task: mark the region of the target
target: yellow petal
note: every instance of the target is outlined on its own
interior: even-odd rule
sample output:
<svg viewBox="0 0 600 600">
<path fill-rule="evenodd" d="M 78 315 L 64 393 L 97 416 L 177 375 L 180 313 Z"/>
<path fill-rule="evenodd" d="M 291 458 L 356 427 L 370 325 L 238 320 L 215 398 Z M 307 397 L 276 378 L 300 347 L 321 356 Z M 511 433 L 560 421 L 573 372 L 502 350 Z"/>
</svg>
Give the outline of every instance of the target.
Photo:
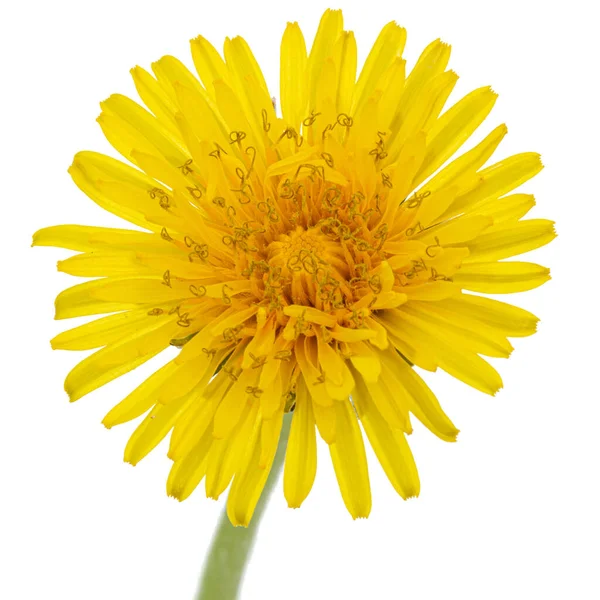
<svg viewBox="0 0 600 600">
<path fill-rule="evenodd" d="M 336 111 L 338 114 L 345 113 L 349 113 L 351 108 L 356 79 L 357 57 L 357 52 L 356 41 L 353 32 L 349 31 L 343 31 L 340 35 L 333 49 L 333 55 L 336 69 L 338 85 L 337 89 L 336 106 Z"/>
<path fill-rule="evenodd" d="M 80 152 L 75 156 L 69 172 L 74 182 L 87 196 L 104 209 L 130 222 L 149 230 L 160 231 L 160 226 L 149 222 L 145 215 L 135 206 L 121 204 L 109 197 L 105 190 L 100 189 L 97 183 L 100 171 L 92 161 L 99 157 L 106 158 L 105 164 L 116 167 L 113 172 L 117 169 L 122 170 L 123 175 L 129 167 L 119 161 L 94 153 L 86 152 Z M 148 178 L 137 180 L 146 183 L 148 189 L 153 189 L 154 185 L 147 183 L 154 181 Z M 104 170 L 105 175 L 109 174 Z"/>
<path fill-rule="evenodd" d="M 459 335 L 444 328 L 437 327 L 412 314 L 407 313 L 404 309 L 396 309 L 397 320 L 392 331 L 399 333 L 403 328 L 409 344 L 417 349 L 419 353 L 412 356 L 408 355 L 409 360 L 415 364 L 427 368 L 427 363 L 422 362 L 422 358 L 431 360 L 451 375 L 473 387 L 491 395 L 495 394 L 502 386 L 502 381 L 496 370 L 475 352 L 480 341 L 462 339 Z"/>
<path fill-rule="evenodd" d="M 131 159 L 135 164 L 152 177 L 167 184 L 173 190 L 170 195 L 167 191 L 167 196 L 174 196 L 177 192 L 181 192 L 185 190 L 188 183 L 176 166 L 170 165 L 164 158 L 153 153 L 144 152 L 134 148 L 131 152 Z M 173 202 L 174 207 L 168 206 L 168 208 L 172 208 L 178 213 L 187 209 L 184 203 Z M 159 194 L 162 196 L 163 189 L 159 187 Z M 188 210 L 184 214 L 188 214 L 192 211 Z M 194 189 L 191 185 L 189 189 Z"/>
<path fill-rule="evenodd" d="M 388 130 L 398 107 L 404 89 L 406 61 L 398 56 L 395 58 L 386 75 L 386 81 L 379 102 L 380 122 L 382 130 Z"/>
<path fill-rule="evenodd" d="M 379 412 L 374 403 L 366 401 L 362 396 L 357 402 L 357 409 L 362 423 L 371 445 L 390 482 L 399 495 L 404 499 L 419 496 L 420 484 L 417 468 L 409 446 L 403 432 L 391 429 L 389 425 Z"/>
<path fill-rule="evenodd" d="M 394 292 L 390 291 L 391 292 L 383 292 L 377 295 L 375 300 L 372 305 L 373 310 L 388 309 L 395 308 L 403 304 L 408 300 L 408 296 L 403 293 Z"/>
<path fill-rule="evenodd" d="M 351 392 L 354 386 L 354 382 L 348 367 L 345 362 L 338 353 L 332 347 L 318 339 L 318 358 L 321 369 L 322 375 L 325 380 L 325 388 L 328 395 L 337 400 L 345 400 Z"/>
<path fill-rule="evenodd" d="M 378 381 L 381 371 L 381 364 L 375 351 L 367 344 L 355 344 L 352 345 L 352 353 L 350 360 L 355 369 L 360 373 L 364 380 L 370 383 L 374 383 Z"/>
<path fill-rule="evenodd" d="M 266 356 L 270 354 L 273 348 L 275 340 L 277 323 L 274 317 L 267 320 L 262 327 L 258 324 L 256 332 L 246 348 L 244 354 L 244 358 L 242 362 L 242 368 L 246 369 L 252 366 L 256 357 Z"/>
<path fill-rule="evenodd" d="M 429 244 L 435 244 L 438 239 L 441 245 L 461 244 L 475 238 L 493 224 L 493 218 L 483 215 L 472 215 L 455 218 L 432 227 L 414 236 L 416 240 Z"/>
<path fill-rule="evenodd" d="M 296 22 L 288 23 L 282 38 L 280 54 L 280 87 L 281 109 L 283 118 L 299 132 L 302 120 L 308 115 L 306 110 L 307 100 L 306 72 L 307 56 L 306 47 L 302 31 Z"/>
<path fill-rule="evenodd" d="M 131 153 L 135 149 L 151 154 L 157 152 L 156 148 L 148 141 L 144 139 L 134 127 L 116 115 L 107 112 L 103 112 L 98 116 L 97 121 L 110 144 L 124 157 L 135 164 L 135 159 Z"/>
<path fill-rule="evenodd" d="M 175 371 L 175 364 L 171 361 L 155 372 L 118 404 L 111 409 L 104 418 L 102 422 L 109 429 L 114 426 L 135 419 L 144 413 L 157 403 L 162 390 L 163 384 L 172 376 Z"/>
<path fill-rule="evenodd" d="M 425 228 L 438 222 L 438 217 L 444 213 L 455 199 L 458 188 L 454 187 L 443 188 L 424 198 L 420 201 L 420 205 L 416 209 L 412 218 L 406 217 L 406 221 L 403 224 L 405 228 L 418 228 L 418 225 Z M 409 199 L 408 206 L 411 206 Z M 423 192 L 418 193 L 423 194 Z"/>
<path fill-rule="evenodd" d="M 415 184 L 419 183 L 433 173 L 466 141 L 485 119 L 493 107 L 497 96 L 489 87 L 484 87 L 470 93 L 442 115 L 433 125 L 427 133 L 427 149 L 425 157 L 417 174 Z"/>
<path fill-rule="evenodd" d="M 438 39 L 427 46 L 420 56 L 417 62 L 407 78 L 397 111 L 391 126 L 393 140 L 394 130 L 399 124 L 403 122 L 412 106 L 418 104 L 420 95 L 429 81 L 443 72 L 447 66 L 450 55 L 450 46 L 442 42 Z"/>
<path fill-rule="evenodd" d="M 65 390 L 68 394 L 71 401 L 75 401 L 90 392 L 141 365 L 167 347 L 179 328 L 173 321 L 159 322 L 151 330 L 144 329 L 96 352 L 79 363 L 67 376 L 65 383 Z"/>
<path fill-rule="evenodd" d="M 217 439 L 222 439 L 227 437 L 238 422 L 246 405 L 246 399 L 248 396 L 247 388 L 253 385 L 258 376 L 255 370 L 248 369 L 242 372 L 223 398 L 215 414 L 214 421 L 213 435 Z"/>
<path fill-rule="evenodd" d="M 403 144 L 413 136 L 424 130 L 437 118 L 458 79 L 456 73 L 448 71 L 438 75 L 426 83 L 420 94 L 417 102 L 407 109 L 400 127 L 391 144 L 389 150 L 390 160 L 394 160 L 398 155 Z"/>
<path fill-rule="evenodd" d="M 206 494 L 208 498 L 218 499 L 222 492 L 226 489 L 243 459 L 245 450 L 252 432 L 258 411 L 258 402 L 251 406 L 246 405 L 241 418 L 229 438 L 213 441 L 207 460 L 207 469 L 205 483 Z"/>
<path fill-rule="evenodd" d="M 475 263 L 463 266 L 453 277 L 455 283 L 467 290 L 483 293 L 498 294 L 527 291 L 538 287 L 551 279 L 549 269 L 533 263 L 521 262 L 488 262 L 484 263 Z"/>
<path fill-rule="evenodd" d="M 392 21 L 383 27 L 369 54 L 366 59 L 356 84 L 353 109 L 354 114 L 358 113 L 364 102 L 371 96 L 377 85 L 396 58 L 401 57 L 406 40 L 406 30 Z"/>
<path fill-rule="evenodd" d="M 126 123 L 134 138 L 134 147 L 144 151 L 144 146 L 150 144 L 154 151 L 167 160 L 172 166 L 177 167 L 184 164 L 190 157 L 184 150 L 181 139 L 175 136 L 159 122 L 159 120 L 132 100 L 120 94 L 114 94 L 100 104 L 102 109 L 110 115 L 114 115 Z"/>
<path fill-rule="evenodd" d="M 324 62 L 327 58 L 332 55 L 334 46 L 343 28 L 343 18 L 341 10 L 335 10 L 327 9 L 322 16 L 308 59 L 307 66 L 308 90 L 308 100 L 309 108 L 314 107 L 316 102 L 317 85 Z"/>
<path fill-rule="evenodd" d="M 501 225 L 496 225 L 472 241 L 468 243 L 469 255 L 465 263 L 498 260 L 522 254 L 540 247 L 552 241 L 556 236 L 553 221 L 542 219 L 533 219 L 524 221 L 512 222 Z"/>
<path fill-rule="evenodd" d="M 172 134 L 178 135 L 178 130 L 174 115 L 177 109 L 176 105 L 154 77 L 141 67 L 137 66 L 130 70 L 137 91 L 141 98 L 148 107 L 160 121 L 162 125 L 168 128 Z"/>
<path fill-rule="evenodd" d="M 228 137 L 229 133 L 226 125 L 218 113 L 215 105 L 211 104 L 206 96 L 197 90 L 186 86 L 179 82 L 174 82 L 174 88 L 181 111 L 192 131 L 200 141 L 205 141 L 218 144 L 222 147 L 228 146 Z M 212 83 L 210 88 L 214 90 Z"/>
<path fill-rule="evenodd" d="M 262 126 L 260 131 L 248 121 L 247 114 L 244 110 L 244 106 L 240 98 L 235 91 L 221 80 L 217 80 L 214 84 L 216 97 L 216 103 L 220 113 L 228 128 L 230 136 L 241 135 L 245 135 L 244 144 L 250 145 L 257 149 L 259 155 L 264 155 L 264 146 Z M 237 146 L 234 146 L 229 143 L 229 147 L 234 151 L 238 151 Z"/>
<path fill-rule="evenodd" d="M 312 147 L 272 163 L 267 170 L 266 177 L 274 177 L 278 175 L 293 174 L 297 171 L 300 166 L 307 162 L 307 160 L 314 156 L 315 152 Z"/>
<path fill-rule="evenodd" d="M 261 139 L 264 130 L 262 110 L 267 112 L 267 122 L 275 121 L 275 112 L 273 108 L 271 98 L 262 72 L 251 50 L 245 40 L 239 36 L 232 39 L 226 38 L 224 46 L 224 52 L 226 63 L 230 73 L 230 80 L 232 88 L 242 103 L 248 121 L 256 136 Z"/>
<path fill-rule="evenodd" d="M 161 405 L 155 406 L 140 425 L 136 429 L 130 438 L 126 446 L 124 456 L 125 462 L 135 465 L 141 460 L 159 444 L 169 432 L 180 415 L 194 398 L 191 395 L 182 397 L 167 406 Z"/>
<path fill-rule="evenodd" d="M 181 285 L 180 282 L 171 280 L 170 285 L 166 285 L 162 277 L 150 277 L 146 278 L 136 277 L 112 277 L 103 279 L 96 287 L 90 289 L 90 296 L 100 301 L 144 304 L 169 302 L 192 296 L 188 286 Z"/>
<path fill-rule="evenodd" d="M 140 309 L 120 313 L 97 319 L 85 324 L 63 332 L 51 340 L 52 349 L 73 350 L 89 350 L 113 343 L 134 332 L 140 328 L 140 324 L 144 322 L 151 322 L 146 309 Z"/>
<path fill-rule="evenodd" d="M 230 71 L 236 72 L 239 81 L 243 81 L 243 75 L 251 75 L 258 84 L 264 93 L 269 96 L 268 87 L 261 69 L 246 41 L 242 37 L 238 36 L 230 40 L 226 40 L 225 47 L 225 56 L 227 65 Z"/>
<path fill-rule="evenodd" d="M 336 419 L 336 441 L 329 446 L 331 457 L 342 497 L 347 508 L 353 518 L 365 518 L 369 516 L 371 508 L 371 492 L 365 451 L 362 436 L 354 410 L 349 400 L 335 403 Z"/>
<path fill-rule="evenodd" d="M 377 382 L 369 382 L 367 387 L 364 382 L 362 387 L 359 392 L 358 385 L 354 392 L 358 397 L 362 397 L 375 404 L 380 412 L 391 427 L 409 433 L 413 432 L 409 416 L 409 406 L 408 399 L 403 388 L 397 389 L 391 381 L 387 381 L 381 376 Z"/>
<path fill-rule="evenodd" d="M 197 386 L 203 390 L 203 381 L 205 385 L 213 376 L 217 356 L 223 357 L 226 351 L 222 349 L 216 352 L 214 357 L 204 352 L 197 360 L 188 362 L 181 364 L 175 360 L 171 361 L 173 368 L 171 375 L 164 380 L 156 398 L 157 403 L 164 404 L 168 404 L 174 400 L 187 393 Z"/>
<path fill-rule="evenodd" d="M 137 262 L 135 253 L 94 251 L 88 253 L 80 254 L 58 262 L 57 265 L 57 270 L 74 276 L 87 277 L 130 276 L 141 274 L 152 274 L 152 272 Z"/>
<path fill-rule="evenodd" d="M 334 104 L 337 93 L 337 76 L 335 63 L 333 57 L 328 57 L 323 63 L 317 84 L 317 89 L 315 103 L 314 107 L 316 112 L 321 114 L 323 122 L 335 122 L 336 117 Z"/>
<path fill-rule="evenodd" d="M 394 319 L 384 313 L 377 319 L 386 330 L 389 339 L 393 347 L 399 351 L 403 356 L 413 364 L 430 371 L 435 371 L 438 366 L 437 357 L 433 354 L 429 345 L 431 341 L 429 336 L 412 323 L 405 319 Z"/>
<path fill-rule="evenodd" d="M 477 204 L 469 208 L 464 212 L 488 215 L 492 216 L 494 220 L 494 224 L 498 224 L 510 221 L 516 221 L 525 215 L 535 204 L 534 196 L 529 194 L 521 194 L 517 193 L 501 198 L 492 198 Z"/>
<path fill-rule="evenodd" d="M 174 497 L 180 501 L 185 500 L 195 489 L 205 475 L 207 466 L 207 456 L 213 441 L 211 430 L 207 429 L 204 433 L 197 441 L 193 449 L 182 458 L 175 461 L 170 471 L 167 482 L 167 494 Z"/>
<path fill-rule="evenodd" d="M 460 294 L 460 287 L 454 283 L 440 280 L 418 285 L 408 285 L 402 288 L 403 292 L 408 296 L 408 301 L 418 300 L 425 301 L 437 301 Z"/>
<path fill-rule="evenodd" d="M 315 401 L 313 396 L 313 401 L 312 403 L 315 420 L 321 438 L 328 444 L 334 443 L 336 436 L 336 413 L 335 408 L 330 399 L 330 405 L 328 405 Z"/>
<path fill-rule="evenodd" d="M 213 321 L 209 329 L 211 334 L 216 337 L 222 335 L 225 330 L 234 328 L 246 321 L 256 314 L 258 310 L 258 306 L 252 306 L 244 309 L 237 309 L 233 310 L 226 315 L 222 314 L 220 319 Z"/>
<path fill-rule="evenodd" d="M 164 90 L 174 99 L 176 98 L 175 85 L 176 82 L 202 93 L 203 91 L 202 87 L 197 79 L 180 60 L 172 56 L 167 55 L 152 64 L 152 69 Z"/>
<path fill-rule="evenodd" d="M 101 279 L 99 280 L 89 281 L 66 289 L 58 295 L 55 301 L 55 319 L 61 319 L 98 314 L 116 312 L 139 307 L 134 302 L 111 302 L 95 298 L 93 294 L 96 290 L 106 285 L 107 280 Z"/>
<path fill-rule="evenodd" d="M 198 440 L 207 435 L 214 441 L 211 424 L 218 404 L 217 399 L 207 399 L 200 397 L 191 405 L 190 405 L 175 425 L 171 437 L 168 455 L 172 460 L 177 461 L 182 459 L 192 452 Z"/>
<path fill-rule="evenodd" d="M 394 387 L 401 388 L 406 391 L 409 409 L 427 428 L 444 441 L 455 442 L 459 431 L 442 409 L 436 397 L 413 367 L 395 353 L 380 353 L 386 364 L 386 375 L 395 382 Z"/>
<path fill-rule="evenodd" d="M 183 347 L 175 361 L 179 363 L 183 363 L 196 360 L 200 356 L 209 348 L 215 339 L 219 337 L 225 339 L 223 335 L 225 330 L 219 331 L 219 322 L 230 318 L 232 314 L 238 313 L 237 319 L 240 324 L 247 319 L 248 312 L 244 309 L 238 311 L 236 307 L 217 314 L 211 313 L 208 321 L 203 329 Z"/>
<path fill-rule="evenodd" d="M 477 173 L 477 184 L 469 191 L 457 197 L 455 201 L 450 208 L 449 213 L 456 214 L 472 205 L 485 200 L 502 196 L 516 188 L 540 172 L 543 167 L 539 154 L 531 152 L 514 155 L 501 161 Z"/>
<path fill-rule="evenodd" d="M 108 247 L 113 250 L 138 248 L 144 250 L 160 248 L 164 242 L 160 237 L 153 234 L 129 230 L 77 225 L 59 225 L 40 229 L 33 235 L 32 246 L 51 246 L 86 252 Z"/>
<path fill-rule="evenodd" d="M 388 347 L 389 343 L 387 338 L 387 334 L 385 328 L 381 326 L 381 324 L 368 316 L 365 320 L 365 325 L 371 330 L 375 332 L 375 336 L 371 340 L 371 344 L 375 347 L 380 349 L 384 349 Z"/>
<path fill-rule="evenodd" d="M 275 450 L 264 461 L 265 465 L 263 469 L 258 465 L 261 461 L 261 445 L 260 441 L 261 425 L 261 418 L 257 417 L 243 461 L 235 475 L 229 494 L 227 504 L 227 514 L 233 526 L 248 526 L 269 474 L 275 454 Z"/>
<path fill-rule="evenodd" d="M 443 302 L 414 302 L 403 309 L 402 316 L 411 315 L 420 321 L 420 326 L 432 333 L 436 328 L 440 328 L 446 336 L 456 337 L 461 344 L 467 346 L 475 352 L 488 356 L 506 358 L 510 356 L 513 348 L 503 335 L 496 330 L 477 324 L 467 316 L 460 317 L 454 313 L 444 310 Z"/>
<path fill-rule="evenodd" d="M 344 342 L 356 342 L 370 339 L 376 337 L 376 332 L 370 329 L 353 329 L 337 325 L 330 331 L 332 338 Z"/>
<path fill-rule="evenodd" d="M 215 96 L 214 94 L 213 81 L 220 79 L 228 82 L 229 73 L 224 61 L 215 48 L 201 35 L 190 41 L 193 61 L 201 81 L 214 102 Z"/>
<path fill-rule="evenodd" d="M 502 379 L 496 370 L 485 360 L 476 354 L 463 351 L 446 344 L 440 344 L 436 351 L 437 359 L 441 368 L 454 377 L 475 388 L 485 393 L 494 396 L 503 386 Z"/>
<path fill-rule="evenodd" d="M 464 294 L 444 300 L 443 307 L 460 315 L 464 315 L 496 329 L 511 337 L 522 337 L 531 335 L 536 332 L 539 319 L 531 313 L 521 308 L 492 299 L 468 294 Z"/>
<path fill-rule="evenodd" d="M 288 382 L 282 380 L 282 373 L 280 368 L 278 370 L 274 380 L 272 380 L 267 388 L 259 388 L 264 390 L 261 394 L 260 400 L 261 412 L 265 420 L 270 420 L 281 409 L 283 409 L 285 396 L 283 388 L 285 384 L 287 390 Z M 261 382 L 262 380 L 262 373 L 261 375 Z"/>
<path fill-rule="evenodd" d="M 263 470 L 269 464 L 270 458 L 276 452 L 282 426 L 284 413 L 283 403 L 275 414 L 270 419 L 263 419 L 261 430 L 261 452 L 258 465 Z"/>
<path fill-rule="evenodd" d="M 328 344 L 324 342 L 320 335 L 317 337 L 318 351 L 318 358 L 321 371 L 325 377 L 331 379 L 332 382 L 337 385 L 341 385 L 343 380 L 341 371 L 343 367 L 343 361 L 337 352 Z"/>
<path fill-rule="evenodd" d="M 500 125 L 491 132 L 485 139 L 470 150 L 452 161 L 423 186 L 419 193 L 423 190 L 430 190 L 432 193 L 445 187 L 465 185 L 472 182 L 476 172 L 490 157 L 503 139 L 507 132 L 506 125 Z"/>
<path fill-rule="evenodd" d="M 312 408 L 312 403 L 304 381 L 301 377 L 298 381 L 296 396 L 296 401 L 286 453 L 283 484 L 284 488 L 284 494 L 290 508 L 299 508 L 310 492 L 315 479 L 317 463 L 317 453 L 315 429 L 315 421 Z"/>
<path fill-rule="evenodd" d="M 297 318 L 302 318 L 306 321 L 329 327 L 333 327 L 337 322 L 336 316 L 331 315 L 312 307 L 297 305 L 289 305 L 284 308 L 284 314 Z"/>
</svg>

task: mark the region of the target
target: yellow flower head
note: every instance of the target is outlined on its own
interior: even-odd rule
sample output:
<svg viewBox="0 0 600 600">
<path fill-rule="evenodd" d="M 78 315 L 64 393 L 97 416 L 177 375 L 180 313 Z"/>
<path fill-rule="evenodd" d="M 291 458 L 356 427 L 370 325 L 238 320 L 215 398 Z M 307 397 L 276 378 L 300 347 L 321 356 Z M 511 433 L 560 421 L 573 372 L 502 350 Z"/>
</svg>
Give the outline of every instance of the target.
<svg viewBox="0 0 600 600">
<path fill-rule="evenodd" d="M 536 153 L 520 153 L 483 168 L 507 132 L 502 124 L 466 153 L 448 162 L 489 114 L 497 95 L 488 87 L 477 89 L 443 111 L 458 76 L 447 68 L 451 48 L 438 40 L 430 44 L 407 75 L 402 55 L 407 32 L 393 21 L 383 28 L 358 77 L 354 33 L 343 30 L 342 12 L 327 10 L 309 54 L 297 23 L 287 25 L 281 45 L 280 118 L 260 69 L 243 38 L 226 39 L 223 57 L 201 36 L 190 43 L 199 80 L 177 59 L 167 55 L 152 65 L 153 75 L 138 66 L 131 71 L 137 89 L 148 110 L 121 94 L 103 101 L 99 122 L 111 145 L 135 166 L 92 152 L 77 153 L 70 171 L 75 183 L 97 204 L 144 230 L 62 225 L 37 231 L 33 244 L 64 247 L 80 253 L 59 263 L 59 271 L 94 279 L 63 291 L 56 300 L 56 319 L 114 313 L 62 333 L 51 342 L 54 348 L 76 350 L 100 349 L 78 364 L 66 377 L 65 388 L 73 402 L 172 346 L 180 347 L 175 357 L 113 408 L 103 420 L 107 428 L 146 415 L 126 446 L 125 459 L 135 465 L 170 432 L 168 493 L 183 501 L 204 478 L 207 496 L 217 498 L 231 484 L 227 512 L 233 525 L 248 525 L 274 459 L 284 413 L 294 411 L 284 470 L 284 493 L 290 507 L 299 507 L 310 491 L 316 473 L 316 429 L 328 445 L 343 499 L 353 517 L 367 517 L 371 508 L 370 486 L 360 422 L 392 485 L 404 499 L 419 494 L 419 478 L 407 441 L 413 415 L 442 440 L 454 441 L 458 432 L 414 367 L 431 371 L 438 368 L 491 395 L 503 385 L 497 371 L 481 356 L 508 357 L 512 349 L 508 337 L 534 334 L 537 318 L 522 309 L 464 291 L 497 294 L 530 290 L 549 280 L 549 269 L 531 263 L 502 260 L 547 244 L 555 236 L 551 220 L 520 220 L 535 203 L 531 195 L 509 193 L 543 168 Z"/>
</svg>

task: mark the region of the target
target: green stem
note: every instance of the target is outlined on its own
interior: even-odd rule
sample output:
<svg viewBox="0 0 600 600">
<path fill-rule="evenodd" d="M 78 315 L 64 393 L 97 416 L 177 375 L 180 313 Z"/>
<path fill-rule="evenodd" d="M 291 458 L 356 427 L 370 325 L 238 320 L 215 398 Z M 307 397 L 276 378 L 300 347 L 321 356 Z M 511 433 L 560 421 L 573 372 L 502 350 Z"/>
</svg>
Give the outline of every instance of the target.
<svg viewBox="0 0 600 600">
<path fill-rule="evenodd" d="M 233 527 L 229 521 L 225 509 L 223 510 L 204 565 L 196 600 L 235 600 L 238 596 L 245 569 L 250 557 L 256 534 L 259 528 L 261 518 L 264 512 L 270 496 L 282 470 L 290 427 L 292 414 L 288 413 L 284 417 L 279 443 L 270 473 L 250 524 L 247 528 Z"/>
</svg>

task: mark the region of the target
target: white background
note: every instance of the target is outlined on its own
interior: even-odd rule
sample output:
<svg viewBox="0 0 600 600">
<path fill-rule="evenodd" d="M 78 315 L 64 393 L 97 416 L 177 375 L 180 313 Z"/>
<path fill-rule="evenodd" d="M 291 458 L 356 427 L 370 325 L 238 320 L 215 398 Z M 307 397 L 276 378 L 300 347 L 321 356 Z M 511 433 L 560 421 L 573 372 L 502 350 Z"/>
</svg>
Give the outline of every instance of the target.
<svg viewBox="0 0 600 600">
<path fill-rule="evenodd" d="M 411 440 L 422 478 L 422 497 L 405 503 L 396 496 L 374 459 L 370 461 L 374 504 L 369 520 L 352 522 L 341 501 L 325 446 L 320 446 L 318 477 L 310 497 L 299 511 L 288 510 L 279 488 L 263 523 L 241 599 L 461 599 L 600 598 L 599 510 L 598 267 L 600 213 L 598 186 L 598 51 L 593 2 L 424 0 L 386 2 L 338 0 L 345 13 L 345 26 L 356 31 L 361 59 L 384 24 L 393 18 L 408 29 L 407 58 L 411 65 L 427 42 L 439 37 L 454 45 L 450 66 L 461 75 L 453 100 L 480 85 L 491 84 L 501 97 L 478 137 L 505 121 L 510 131 L 497 156 L 528 150 L 541 151 L 547 169 L 522 189 L 536 193 L 538 204 L 531 215 L 556 219 L 559 238 L 530 259 L 552 267 L 553 281 L 530 293 L 506 298 L 538 314 L 543 319 L 535 337 L 515 341 L 516 350 L 509 361 L 498 361 L 506 388 L 493 400 L 440 373 L 427 379 L 461 431 L 458 444 L 444 444 L 418 426 Z M 170 52 L 191 66 L 188 40 L 201 32 L 220 48 L 224 37 L 242 34 L 254 50 L 274 94 L 278 96 L 278 51 L 286 21 L 298 20 L 311 41 L 325 4 L 303 1 L 51 1 L 4 4 L 1 17 L 2 92 L 0 117 L 2 342 L 1 419 L 0 597 L 7 600 L 192 600 L 201 563 L 222 505 L 205 499 L 201 490 L 182 505 L 166 497 L 164 489 L 169 463 L 163 445 L 135 469 L 122 462 L 122 451 L 133 424 L 106 431 L 99 422 L 108 409 L 145 377 L 161 359 L 71 405 L 61 387 L 66 372 L 84 355 L 50 351 L 49 339 L 75 322 L 53 322 L 53 296 L 78 280 L 55 272 L 55 261 L 69 252 L 29 247 L 31 233 L 42 226 L 64 223 L 120 225 L 77 190 L 66 171 L 76 150 L 91 149 L 113 153 L 97 125 L 98 102 L 113 92 L 136 94 L 127 71 Z"/>
</svg>

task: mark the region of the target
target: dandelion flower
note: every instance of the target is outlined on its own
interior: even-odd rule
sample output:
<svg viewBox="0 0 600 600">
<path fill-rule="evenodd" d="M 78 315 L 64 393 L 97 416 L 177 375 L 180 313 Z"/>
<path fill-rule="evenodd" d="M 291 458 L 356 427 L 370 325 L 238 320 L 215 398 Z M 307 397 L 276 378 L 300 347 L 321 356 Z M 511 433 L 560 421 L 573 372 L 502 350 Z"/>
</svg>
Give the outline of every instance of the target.
<svg viewBox="0 0 600 600">
<path fill-rule="evenodd" d="M 511 192 L 542 169 L 539 154 L 521 153 L 484 167 L 508 131 L 501 124 L 465 153 L 451 158 L 485 120 L 497 97 L 490 87 L 478 88 L 444 110 L 458 76 L 447 68 L 451 47 L 436 39 L 407 74 L 402 57 L 407 32 L 393 21 L 383 28 L 358 76 L 354 33 L 344 30 L 341 11 L 327 10 L 323 16 L 310 53 L 297 23 L 287 25 L 281 44 L 280 118 L 259 67 L 243 38 L 225 39 L 224 59 L 203 36 L 190 42 L 197 77 L 172 55 L 153 63 L 152 74 L 138 66 L 130 72 L 145 107 L 120 94 L 104 100 L 98 121 L 107 139 L 131 165 L 95 152 L 78 152 L 69 171 L 77 186 L 96 203 L 137 227 L 131 230 L 64 224 L 37 231 L 33 244 L 71 249 L 79 253 L 58 263 L 58 271 L 93 279 L 65 290 L 56 298 L 56 319 L 108 314 L 53 338 L 54 349 L 95 350 L 68 374 L 64 387 L 73 402 L 175 345 L 175 356 L 114 407 L 102 421 L 108 428 L 145 416 L 126 445 L 125 460 L 135 465 L 170 433 L 168 493 L 182 501 L 204 480 L 207 497 L 217 498 L 230 486 L 226 509 L 233 525 L 248 525 L 272 465 L 285 412 L 294 411 L 284 467 L 284 493 L 290 507 L 299 507 L 311 490 L 316 472 L 317 434 L 327 443 L 343 500 L 353 518 L 369 516 L 371 495 L 362 429 L 395 490 L 405 499 L 419 494 L 419 476 L 407 440 L 415 417 L 442 440 L 455 441 L 458 431 L 416 369 L 441 370 L 492 396 L 503 386 L 500 376 L 484 357 L 508 357 L 513 349 L 507 338 L 533 335 L 538 318 L 523 309 L 480 295 L 523 292 L 549 280 L 549 269 L 530 262 L 504 260 L 547 244 L 556 236 L 551 220 L 521 218 L 535 205 L 532 195 Z"/>
</svg>

